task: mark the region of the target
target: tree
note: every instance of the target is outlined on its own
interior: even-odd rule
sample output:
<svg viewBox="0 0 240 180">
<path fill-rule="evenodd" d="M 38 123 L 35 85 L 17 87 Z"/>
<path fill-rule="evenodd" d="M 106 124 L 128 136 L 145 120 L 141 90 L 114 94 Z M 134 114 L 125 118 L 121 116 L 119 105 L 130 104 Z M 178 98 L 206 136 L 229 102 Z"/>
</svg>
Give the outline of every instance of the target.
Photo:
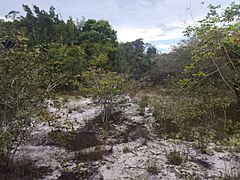
<svg viewBox="0 0 240 180">
<path fill-rule="evenodd" d="M 157 54 L 155 58 L 156 63 L 151 69 L 151 77 L 152 81 L 156 83 L 160 83 L 169 82 L 169 79 L 174 79 L 178 80 L 179 78 L 183 77 L 183 73 L 185 77 L 186 76 L 184 73 L 184 67 L 188 65 L 192 62 L 191 50 L 193 50 L 194 39 L 188 39 L 190 40 L 185 40 L 181 42 L 177 45 L 173 46 L 171 52 L 162 54 Z"/>
<path fill-rule="evenodd" d="M 144 44 L 143 39 L 138 39 L 134 41 L 121 44 L 120 45 L 120 52 L 121 52 L 119 60 L 119 67 L 118 72 L 120 72 L 130 74 L 131 77 L 138 80 L 143 77 L 149 75 L 149 73 L 153 64 L 155 63 L 156 49 L 152 46 L 148 44 L 146 45 Z"/>
<path fill-rule="evenodd" d="M 79 37 L 78 35 L 78 40 L 85 52 L 87 56 L 88 62 L 93 66 L 99 67 L 108 70 L 112 69 L 117 66 L 116 64 L 116 60 L 118 56 L 119 52 L 118 47 L 116 31 L 112 29 L 112 28 L 108 21 L 101 20 L 97 21 L 92 19 L 90 19 L 86 21 L 82 21 L 82 22 L 79 28 L 80 28 Z"/>
<path fill-rule="evenodd" d="M 212 77 L 216 79 L 221 79 L 225 87 L 226 87 L 235 94 L 240 104 L 239 97 L 239 93 L 238 89 L 240 88 L 240 49 L 239 42 L 240 32 L 239 27 L 240 9 L 240 5 L 233 2 L 230 6 L 226 8 L 221 12 L 218 10 L 222 7 L 210 5 L 208 15 L 196 25 L 188 28 L 186 30 L 187 35 L 196 39 L 196 43 L 192 52 L 193 59 L 194 61 L 189 65 L 185 67 L 185 71 L 188 72 L 194 71 L 191 78 L 194 79 L 208 79 Z"/>
<path fill-rule="evenodd" d="M 92 43 L 111 44 L 114 46 L 118 45 L 117 44 L 117 38 L 116 31 L 112 29 L 112 28 L 108 21 L 102 20 L 97 21 L 93 19 L 90 19 L 82 23 L 79 40 L 81 41 L 79 42 L 84 42 L 86 41 Z"/>
<path fill-rule="evenodd" d="M 43 76 L 44 82 L 43 80 L 44 87 L 47 87 L 47 91 L 57 90 L 60 91 L 73 91 L 78 89 L 80 81 L 80 77 L 84 71 L 86 71 L 89 66 L 89 64 L 86 59 L 84 50 L 81 46 L 73 45 L 64 45 L 57 43 L 52 43 L 47 46 L 48 47 L 40 46 L 36 49 L 39 53 L 39 57 L 37 61 L 39 66 L 41 68 L 44 75 Z"/>
<path fill-rule="evenodd" d="M 32 9 L 27 5 L 23 5 L 23 10 L 25 11 L 26 15 L 27 16 L 22 16 L 16 21 L 18 30 L 19 31 L 27 37 L 28 37 L 28 45 L 33 46 L 44 43 L 47 43 L 55 41 L 62 41 L 62 37 L 61 36 L 66 29 L 64 28 L 61 29 L 61 32 L 59 32 L 60 28 L 57 28 L 57 26 L 61 26 L 61 28 L 63 24 L 65 25 L 64 21 L 59 19 L 59 15 L 55 13 L 55 8 L 52 6 L 50 7 L 49 12 L 40 9 L 38 6 L 34 5 Z M 58 31 L 55 30 L 58 29 Z"/>
<path fill-rule="evenodd" d="M 146 46 L 147 47 L 146 50 L 147 48 L 146 54 L 147 58 L 151 60 L 155 60 L 156 55 L 157 53 L 157 49 L 153 46 L 151 44 L 147 43 Z"/>
</svg>

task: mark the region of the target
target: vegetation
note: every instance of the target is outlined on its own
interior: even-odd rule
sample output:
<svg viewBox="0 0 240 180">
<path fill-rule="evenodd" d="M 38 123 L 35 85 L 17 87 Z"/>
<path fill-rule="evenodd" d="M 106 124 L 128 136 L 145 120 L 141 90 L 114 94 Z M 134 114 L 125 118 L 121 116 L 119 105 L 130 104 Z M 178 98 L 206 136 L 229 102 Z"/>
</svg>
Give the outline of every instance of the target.
<svg viewBox="0 0 240 180">
<path fill-rule="evenodd" d="M 123 152 L 124 154 L 127 153 L 131 152 L 131 151 L 128 146 L 126 146 L 123 148 Z"/>
<path fill-rule="evenodd" d="M 131 42 L 121 43 L 117 41 L 117 34 L 108 21 L 89 19 L 74 20 L 70 18 L 65 21 L 55 12 L 55 8 L 51 7 L 47 12 L 34 5 L 32 9 L 27 5 L 23 5 L 24 17 L 18 11 L 10 11 L 6 16 L 7 20 L 0 19 L 0 38 L 1 42 L 0 53 L 0 172 L 6 171 L 11 173 L 13 168 L 21 169 L 13 163 L 18 147 L 29 138 L 32 128 L 39 118 L 47 120 L 45 105 L 47 99 L 56 96 L 60 93 L 73 94 L 89 97 L 100 106 L 101 111 L 100 116 L 96 120 L 104 124 L 111 123 L 111 119 L 120 122 L 121 110 L 125 107 L 129 95 L 137 96 L 133 87 L 138 87 L 140 92 L 139 113 L 145 120 L 149 120 L 145 111 L 147 106 L 152 111 L 154 119 L 151 123 L 154 132 L 150 132 L 146 125 L 135 123 L 134 129 L 138 129 L 137 135 L 145 141 L 141 144 L 147 146 L 147 142 L 150 138 L 179 139 L 194 142 L 196 148 L 202 153 L 208 153 L 207 145 L 211 142 L 219 143 L 223 145 L 239 147 L 240 138 L 240 23 L 240 4 L 232 3 L 224 9 L 219 6 L 210 5 L 208 13 L 206 17 L 192 26 L 186 28 L 185 33 L 188 38 L 177 45 L 167 54 L 158 53 L 155 47 L 139 38 Z M 79 151 L 77 155 L 81 162 L 101 160 L 107 152 L 101 150 L 86 153 L 79 150 L 90 148 L 99 144 L 96 132 L 81 132 L 72 128 L 71 132 L 66 132 L 58 130 L 48 133 L 49 138 L 53 145 L 57 145 L 73 151 Z M 179 165 L 185 161 L 185 155 L 176 150 L 167 152 L 166 156 L 170 164 Z M 157 174 L 158 170 L 155 162 L 146 169 L 151 174 Z M 77 111 L 81 112 L 81 108 L 75 107 L 77 109 L 70 109 L 68 114 Z M 128 153 L 131 148 L 125 146 L 122 153 Z M 119 128 L 119 134 L 123 133 L 121 128 Z M 115 121 L 114 128 L 119 124 Z M 151 136 L 155 132 L 158 136 Z M 68 102 L 68 98 L 63 101 Z"/>
<path fill-rule="evenodd" d="M 167 157 L 169 163 L 173 165 L 180 165 L 184 162 L 186 158 L 184 154 L 180 151 L 177 151 L 175 148 L 174 150 L 170 150 L 170 151 L 166 153 L 166 157 Z"/>
<path fill-rule="evenodd" d="M 27 138 L 31 128 L 32 122 L 32 118 L 37 116 L 37 112 L 42 106 L 43 99 L 45 94 L 43 89 L 39 88 L 41 87 L 40 75 L 41 76 L 40 68 L 37 64 L 36 60 L 38 55 L 19 47 L 10 51 L 2 48 L 0 55 L 0 123 L 0 154 L 1 158 L 0 162 L 0 166 L 3 166 L 7 167 L 11 165 L 14 155 L 16 152 L 19 145 Z"/>
<path fill-rule="evenodd" d="M 147 168 L 147 172 L 152 175 L 154 175 L 158 174 L 159 170 L 157 166 L 156 162 L 150 162 Z"/>
<path fill-rule="evenodd" d="M 220 6 L 216 6 L 210 5 L 208 15 L 198 23 L 200 24 L 193 27 L 188 27 L 186 30 L 187 35 L 197 40 L 192 51 L 192 56 L 193 62 L 189 65 L 185 67 L 185 72 L 192 72 L 189 80 L 198 80 L 203 78 L 207 79 L 206 82 L 209 82 L 212 75 L 216 82 L 220 82 L 217 80 L 221 80 L 219 85 L 228 88 L 233 94 L 234 92 L 237 100 L 239 100 L 239 43 L 238 39 L 239 33 L 239 22 L 236 21 L 239 17 L 239 4 L 231 3 L 231 5 L 225 9 L 224 9 L 222 13 L 217 13 Z"/>
<path fill-rule="evenodd" d="M 83 79 L 83 86 L 82 91 L 87 95 L 92 97 L 96 99 L 98 104 L 100 104 L 102 111 L 102 122 L 107 122 L 112 114 L 121 107 L 122 103 L 125 102 L 123 97 L 120 96 L 124 94 L 126 86 L 127 85 L 125 81 L 124 77 L 121 76 L 114 72 L 106 71 L 102 69 L 97 68 L 99 69 L 92 68 L 91 70 L 85 71 L 82 77 Z"/>
<path fill-rule="evenodd" d="M 172 52 L 163 56 L 163 64 L 166 59 L 173 57 L 165 68 L 169 71 L 166 74 L 171 76 L 166 84 L 171 90 L 174 86 L 178 91 L 169 91 L 169 97 L 157 97 L 152 103 L 154 107 L 154 115 L 156 119 L 156 129 L 161 137 L 174 138 L 182 138 L 186 140 L 194 140 L 198 141 L 198 147 L 204 147 L 210 141 L 217 141 L 226 142 L 234 136 L 238 138 L 237 132 L 239 132 L 239 71 L 239 42 L 236 40 L 239 35 L 239 24 L 237 20 L 239 17 L 239 4 L 232 3 L 231 5 L 222 11 L 219 11 L 220 6 L 209 6 L 209 12 L 206 17 L 194 26 L 187 28 L 185 32 L 190 40 L 184 41 L 179 45 L 175 47 Z M 175 62 L 182 62 L 178 64 Z"/>
</svg>

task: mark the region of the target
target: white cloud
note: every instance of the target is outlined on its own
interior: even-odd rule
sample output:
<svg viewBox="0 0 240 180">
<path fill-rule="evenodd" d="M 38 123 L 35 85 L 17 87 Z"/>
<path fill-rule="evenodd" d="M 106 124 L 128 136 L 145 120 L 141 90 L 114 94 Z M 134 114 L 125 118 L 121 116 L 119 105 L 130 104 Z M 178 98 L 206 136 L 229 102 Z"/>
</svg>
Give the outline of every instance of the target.
<svg viewBox="0 0 240 180">
<path fill-rule="evenodd" d="M 155 46 L 157 49 L 167 49 L 171 48 L 172 45 L 166 44 L 159 44 Z"/>
<path fill-rule="evenodd" d="M 133 41 L 139 38 L 143 38 L 145 42 L 146 41 L 150 41 L 156 39 L 159 35 L 160 34 L 164 32 L 159 28 L 152 28 L 148 29 L 142 28 L 123 28 L 118 30 L 118 37 L 120 41 L 125 42 L 129 41 Z"/>
<path fill-rule="evenodd" d="M 141 38 L 146 42 L 164 40 L 178 39 L 180 38 L 184 35 L 182 34 L 183 28 L 174 29 L 165 31 L 161 27 L 149 28 L 145 27 L 147 28 L 121 28 L 117 30 L 118 32 L 118 37 L 120 41 L 125 42 L 129 41 L 133 41 L 139 38 Z"/>
</svg>

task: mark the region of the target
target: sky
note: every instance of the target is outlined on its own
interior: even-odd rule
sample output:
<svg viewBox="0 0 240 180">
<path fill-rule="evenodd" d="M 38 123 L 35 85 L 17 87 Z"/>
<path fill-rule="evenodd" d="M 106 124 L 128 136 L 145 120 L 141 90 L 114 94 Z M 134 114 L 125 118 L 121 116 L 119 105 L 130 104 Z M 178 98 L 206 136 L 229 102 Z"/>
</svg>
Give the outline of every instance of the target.
<svg viewBox="0 0 240 180">
<path fill-rule="evenodd" d="M 150 43 L 156 47 L 161 52 L 168 52 L 171 46 L 179 42 L 184 38 L 183 33 L 184 29 L 189 25 L 193 25 L 195 21 L 202 19 L 207 14 L 207 6 L 210 4 L 218 5 L 219 3 L 223 7 L 228 6 L 233 0 L 1 0 L 0 11 L 0 17 L 3 17 L 12 10 L 20 11 L 22 14 L 22 4 L 28 4 L 29 6 L 36 5 L 43 9 L 47 10 L 52 5 L 56 8 L 56 12 L 59 13 L 62 18 L 66 20 L 69 16 L 81 19 L 83 17 L 86 19 L 101 19 L 108 20 L 112 26 L 117 32 L 118 40 L 122 42 L 133 41 L 142 37 L 145 43 Z M 235 3 L 240 3 L 240 0 L 235 0 Z"/>
</svg>

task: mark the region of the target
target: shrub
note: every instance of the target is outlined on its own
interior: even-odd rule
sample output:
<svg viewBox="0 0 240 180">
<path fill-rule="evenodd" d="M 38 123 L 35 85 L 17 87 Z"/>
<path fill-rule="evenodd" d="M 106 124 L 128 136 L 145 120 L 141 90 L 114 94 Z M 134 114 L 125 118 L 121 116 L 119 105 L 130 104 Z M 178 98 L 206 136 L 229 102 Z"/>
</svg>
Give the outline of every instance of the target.
<svg viewBox="0 0 240 180">
<path fill-rule="evenodd" d="M 29 52 L 24 49 L 18 50 L 17 49 L 10 51 L 0 50 L 0 125 L 0 156 L 4 159 L 0 163 L 0 165 L 6 166 L 10 165 L 18 148 L 21 144 L 28 136 L 30 132 L 33 121 L 42 107 L 42 103 L 44 98 L 44 91 L 40 88 L 41 84 L 40 69 L 42 68 L 37 66 L 36 60 L 39 54 Z"/>
<path fill-rule="evenodd" d="M 83 74 L 83 84 L 82 92 L 87 96 L 93 97 L 93 98 L 101 107 L 102 113 L 102 120 L 103 122 L 107 122 L 109 120 L 109 116 L 115 112 L 115 111 L 123 106 L 126 100 L 121 96 L 125 93 L 126 85 L 126 81 L 123 76 L 116 74 L 118 73 L 108 71 L 98 68 L 91 68 Z"/>
<path fill-rule="evenodd" d="M 129 147 L 128 146 L 124 146 L 123 151 L 124 155 L 125 153 L 129 153 L 130 151 Z"/>
<path fill-rule="evenodd" d="M 97 161 L 103 159 L 103 155 L 104 155 L 102 151 L 98 151 L 92 150 L 94 151 L 82 152 L 78 152 L 77 155 L 76 159 L 82 162 L 91 161 Z"/>
<path fill-rule="evenodd" d="M 153 162 L 151 162 L 148 164 L 147 171 L 149 174 L 154 175 L 158 174 L 159 171 L 157 165 L 155 161 Z"/>
<path fill-rule="evenodd" d="M 177 151 L 175 148 L 174 150 L 170 150 L 170 151 L 166 153 L 166 156 L 169 163 L 173 165 L 180 165 L 184 162 L 186 158 L 184 154 L 185 153 L 180 152 L 182 151 Z"/>
<path fill-rule="evenodd" d="M 181 138 L 188 141 L 192 141 L 197 139 L 201 140 L 201 138 L 209 139 L 213 139 L 221 141 L 228 138 L 239 131 L 238 123 L 231 119 L 231 111 L 230 107 L 232 99 L 229 98 L 220 93 L 219 91 L 209 87 L 208 91 L 209 95 L 202 93 L 203 94 L 195 92 L 197 94 L 192 93 L 177 95 L 172 93 L 171 96 L 166 96 L 157 98 L 153 103 L 154 109 L 153 115 L 156 121 L 155 128 L 157 132 L 160 137 L 175 138 Z M 216 94 L 216 96 L 212 96 L 211 94 Z"/>
</svg>

